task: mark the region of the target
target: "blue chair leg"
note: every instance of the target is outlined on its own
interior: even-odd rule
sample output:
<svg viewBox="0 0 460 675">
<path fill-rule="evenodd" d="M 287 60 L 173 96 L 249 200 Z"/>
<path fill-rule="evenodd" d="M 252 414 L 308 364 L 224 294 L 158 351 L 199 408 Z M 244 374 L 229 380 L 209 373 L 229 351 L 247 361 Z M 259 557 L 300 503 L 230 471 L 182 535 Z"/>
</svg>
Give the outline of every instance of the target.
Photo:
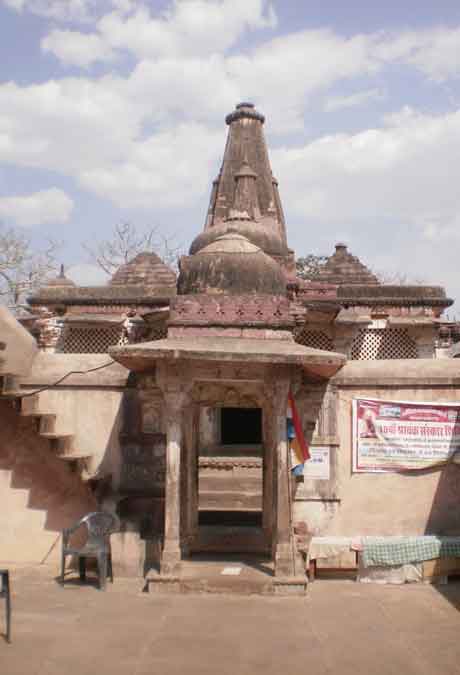
<svg viewBox="0 0 460 675">
<path fill-rule="evenodd" d="M 99 553 L 97 557 L 98 564 L 99 582 L 99 590 L 106 590 L 107 569 L 108 565 L 108 557 L 106 553 Z"/>
<path fill-rule="evenodd" d="M 8 571 L 5 578 L 6 602 L 6 638 L 8 643 L 11 643 L 11 604 L 10 589 L 9 576 Z"/>
<path fill-rule="evenodd" d="M 86 557 L 84 556 L 79 556 L 79 573 L 80 579 L 82 582 L 86 581 Z"/>
<path fill-rule="evenodd" d="M 113 578 L 113 574 L 112 557 L 111 553 L 108 554 L 107 563 L 108 575 L 110 578 L 112 585 L 114 580 Z"/>
<path fill-rule="evenodd" d="M 6 634 L 6 639 L 9 644 L 11 641 L 11 598 L 10 593 L 9 570 L 0 570 L 0 577 L 1 581 L 0 592 L 0 597 L 5 599 Z"/>
<path fill-rule="evenodd" d="M 66 556 L 64 552 L 62 550 L 61 555 L 61 568 L 60 581 L 61 585 L 64 585 L 65 573 L 65 564 Z"/>
</svg>

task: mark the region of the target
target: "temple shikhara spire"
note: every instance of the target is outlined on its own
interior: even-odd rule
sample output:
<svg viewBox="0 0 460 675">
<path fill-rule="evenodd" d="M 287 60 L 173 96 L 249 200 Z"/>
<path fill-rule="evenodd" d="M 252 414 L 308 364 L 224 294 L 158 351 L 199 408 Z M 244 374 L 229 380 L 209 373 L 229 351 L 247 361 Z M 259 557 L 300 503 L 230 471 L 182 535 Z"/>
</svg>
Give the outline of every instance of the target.
<svg viewBox="0 0 460 675">
<path fill-rule="evenodd" d="M 265 120 L 264 116 L 257 111 L 252 103 L 243 102 L 237 105 L 234 111 L 225 118 L 229 129 L 220 172 L 213 184 L 204 230 L 192 243 L 190 253 L 194 253 L 230 230 L 242 235 L 269 255 L 276 257 L 285 268 L 293 270 L 293 255 L 287 244 L 285 221 L 278 191 L 278 184 L 272 173 L 263 127 Z"/>
</svg>

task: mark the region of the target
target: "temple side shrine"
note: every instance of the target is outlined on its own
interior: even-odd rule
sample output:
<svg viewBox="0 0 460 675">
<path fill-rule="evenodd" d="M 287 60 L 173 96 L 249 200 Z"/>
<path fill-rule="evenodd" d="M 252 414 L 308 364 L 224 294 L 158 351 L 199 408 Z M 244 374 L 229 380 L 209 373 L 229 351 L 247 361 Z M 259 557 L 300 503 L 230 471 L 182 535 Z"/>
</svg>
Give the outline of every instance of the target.
<svg viewBox="0 0 460 675">
<path fill-rule="evenodd" d="M 27 330 L 5 312 L 0 315 L 3 392 L 0 402 L 3 426 L 0 432 L 0 492 L 15 520 L 17 537 L 7 537 L 5 547 L 12 560 L 42 559 L 59 528 L 86 511 L 100 508 L 117 512 L 123 530 L 113 538 L 114 562 L 125 573 L 146 574 L 151 584 L 180 585 L 185 563 L 203 554 L 259 556 L 268 563 L 267 574 L 278 591 L 303 588 L 314 537 L 335 540 L 325 564 L 340 568 L 355 564 L 349 548 L 336 542 L 367 536 L 460 535 L 459 469 L 453 459 L 459 444 L 454 436 L 444 458 L 410 471 L 402 464 L 384 465 L 378 455 L 382 429 L 397 430 L 400 418 L 410 420 L 429 403 L 453 425 L 460 399 L 460 361 L 437 357 L 440 329 L 447 325 L 441 314 L 452 303 L 441 286 L 385 285 L 342 243 L 309 281 L 296 276 L 295 253 L 290 249 L 277 180 L 273 177 L 264 135 L 264 118 L 251 103 L 241 103 L 227 116 L 228 136 L 220 172 L 214 181 L 205 223 L 180 261 L 178 277 L 154 253 L 142 253 L 120 268 L 105 287 L 77 287 L 62 272 L 28 300 L 34 315 L 27 323 Z M 287 403 L 291 395 L 310 456 L 294 474 L 295 463 L 286 430 Z M 34 508 L 20 499 L 14 486 L 22 481 L 34 495 Z"/>
</svg>

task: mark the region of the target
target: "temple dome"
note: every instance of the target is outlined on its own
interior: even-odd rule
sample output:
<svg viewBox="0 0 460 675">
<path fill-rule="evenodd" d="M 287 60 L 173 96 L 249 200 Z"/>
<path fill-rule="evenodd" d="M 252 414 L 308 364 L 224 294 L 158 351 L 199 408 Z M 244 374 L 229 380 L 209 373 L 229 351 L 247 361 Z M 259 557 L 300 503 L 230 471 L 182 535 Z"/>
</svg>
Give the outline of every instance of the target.
<svg viewBox="0 0 460 675">
<path fill-rule="evenodd" d="M 152 252 L 141 252 L 127 263 L 119 267 L 112 277 L 109 283 L 110 286 L 127 286 L 162 287 L 175 285 L 176 279 L 176 275 L 161 259 L 158 255 Z"/>
<path fill-rule="evenodd" d="M 229 232 L 236 232 L 260 249 L 269 255 L 281 256 L 286 254 L 286 247 L 277 231 L 262 226 L 254 220 L 242 219 L 235 220 L 226 220 L 217 224 L 201 233 L 194 239 L 190 247 L 190 255 L 197 253 L 213 242 Z"/>
<path fill-rule="evenodd" d="M 236 232 L 230 231 L 214 240 L 194 255 L 182 258 L 178 283 L 178 294 L 219 293 L 241 295 L 253 293 L 273 295 L 284 295 L 286 291 L 286 281 L 280 265 L 247 238 Z"/>
<path fill-rule="evenodd" d="M 322 266 L 313 280 L 325 283 L 344 285 L 379 285 L 379 280 L 358 258 L 350 253 L 344 243 L 336 243 L 334 254 L 328 258 L 327 262 Z"/>
</svg>

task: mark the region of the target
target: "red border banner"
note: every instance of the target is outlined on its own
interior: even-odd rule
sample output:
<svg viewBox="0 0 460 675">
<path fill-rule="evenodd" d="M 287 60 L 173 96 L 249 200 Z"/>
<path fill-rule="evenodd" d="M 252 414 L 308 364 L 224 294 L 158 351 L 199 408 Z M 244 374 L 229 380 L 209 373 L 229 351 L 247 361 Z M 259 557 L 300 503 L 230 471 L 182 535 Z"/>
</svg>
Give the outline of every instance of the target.
<svg viewBox="0 0 460 675">
<path fill-rule="evenodd" d="M 460 450 L 460 404 L 392 401 L 372 399 L 353 399 L 353 473 L 386 472 L 406 470 L 419 470 L 445 463 Z"/>
</svg>

